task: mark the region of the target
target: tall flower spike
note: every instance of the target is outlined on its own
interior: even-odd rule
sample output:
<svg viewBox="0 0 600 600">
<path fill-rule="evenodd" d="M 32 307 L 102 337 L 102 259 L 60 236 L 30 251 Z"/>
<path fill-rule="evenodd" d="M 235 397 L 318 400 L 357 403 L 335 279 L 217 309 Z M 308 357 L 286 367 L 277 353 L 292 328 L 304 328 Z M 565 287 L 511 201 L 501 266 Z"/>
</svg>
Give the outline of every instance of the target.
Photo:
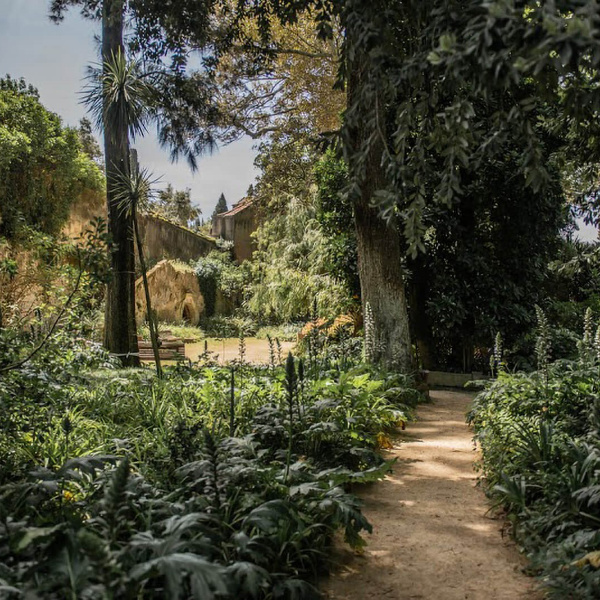
<svg viewBox="0 0 600 600">
<path fill-rule="evenodd" d="M 498 332 L 495 337 L 494 350 L 493 354 L 494 368 L 496 375 L 503 369 L 503 341 L 502 336 L 500 332 Z"/>
<path fill-rule="evenodd" d="M 374 327 L 374 319 L 372 309 L 370 303 L 366 302 L 365 306 L 364 325 L 364 338 L 363 349 L 364 359 L 367 363 L 373 361 L 375 350 Z"/>
<path fill-rule="evenodd" d="M 588 307 L 584 315 L 584 319 L 583 336 L 581 346 L 580 358 L 584 360 L 591 360 L 595 350 L 594 346 L 593 321 L 593 314 L 592 309 Z"/>
<path fill-rule="evenodd" d="M 550 330 L 547 318 L 542 309 L 537 304 L 535 307 L 538 324 L 538 334 L 536 344 L 536 354 L 539 371 L 546 371 L 551 357 L 551 349 L 550 342 L 551 338 L 550 334 Z"/>
</svg>

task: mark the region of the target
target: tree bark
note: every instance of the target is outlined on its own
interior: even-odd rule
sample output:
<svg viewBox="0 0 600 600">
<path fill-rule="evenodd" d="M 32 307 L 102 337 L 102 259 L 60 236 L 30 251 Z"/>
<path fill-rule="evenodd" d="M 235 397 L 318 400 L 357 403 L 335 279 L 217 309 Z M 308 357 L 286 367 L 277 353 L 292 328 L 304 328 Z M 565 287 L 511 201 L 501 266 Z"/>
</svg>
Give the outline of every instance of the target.
<svg viewBox="0 0 600 600">
<path fill-rule="evenodd" d="M 129 172 L 129 140 L 126 126 L 117 127 L 105 117 L 104 128 L 104 142 L 107 188 L 108 229 L 113 245 L 111 256 L 111 277 L 107 287 L 104 339 L 104 343 L 109 352 L 119 356 L 124 366 L 139 366 L 137 333 L 135 318 L 135 266 L 133 216 L 120 208 L 116 192 L 119 176 Z M 124 0 L 104 0 L 103 5 L 102 32 L 102 60 L 104 65 L 120 51 L 124 54 L 123 34 Z"/>
<path fill-rule="evenodd" d="M 404 254 L 395 219 L 388 223 L 380 217 L 378 209 L 371 206 L 375 191 L 386 188 L 386 180 L 382 162 L 384 142 L 380 135 L 373 136 L 373 111 L 380 115 L 385 115 L 385 106 L 373 106 L 373 94 L 364 94 L 365 86 L 371 85 L 367 52 L 363 44 L 352 39 L 352 28 L 347 28 L 348 65 L 348 121 L 345 130 L 345 146 L 349 169 L 350 181 L 359 183 L 353 194 L 355 226 L 357 238 L 358 263 L 363 312 L 368 302 L 373 314 L 373 331 L 375 344 L 374 361 L 406 373 L 413 369 L 412 353 L 404 278 L 402 265 Z M 385 131 L 385 124 L 381 123 L 381 131 Z"/>
<path fill-rule="evenodd" d="M 388 226 L 379 216 L 377 210 L 372 208 L 369 203 L 370 194 L 375 188 L 364 186 L 362 192 L 360 202 L 355 203 L 355 225 L 357 237 L 358 261 L 363 313 L 368 302 L 373 314 L 373 334 L 375 342 L 374 361 L 406 373 L 413 369 L 411 346 L 404 280 L 401 266 L 402 253 L 398 234 L 394 227 Z"/>
</svg>

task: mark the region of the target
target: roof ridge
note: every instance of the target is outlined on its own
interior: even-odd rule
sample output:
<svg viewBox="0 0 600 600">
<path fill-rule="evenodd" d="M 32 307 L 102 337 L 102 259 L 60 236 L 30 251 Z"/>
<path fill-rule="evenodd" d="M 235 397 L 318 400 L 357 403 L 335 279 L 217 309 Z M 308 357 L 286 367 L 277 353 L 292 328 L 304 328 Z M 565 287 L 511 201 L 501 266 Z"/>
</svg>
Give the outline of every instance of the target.
<svg viewBox="0 0 600 600">
<path fill-rule="evenodd" d="M 244 210 L 252 205 L 254 201 L 252 197 L 246 197 L 241 200 L 237 203 L 233 205 L 231 209 L 222 213 L 218 213 L 214 216 L 218 217 L 222 217 L 233 216 Z"/>
</svg>

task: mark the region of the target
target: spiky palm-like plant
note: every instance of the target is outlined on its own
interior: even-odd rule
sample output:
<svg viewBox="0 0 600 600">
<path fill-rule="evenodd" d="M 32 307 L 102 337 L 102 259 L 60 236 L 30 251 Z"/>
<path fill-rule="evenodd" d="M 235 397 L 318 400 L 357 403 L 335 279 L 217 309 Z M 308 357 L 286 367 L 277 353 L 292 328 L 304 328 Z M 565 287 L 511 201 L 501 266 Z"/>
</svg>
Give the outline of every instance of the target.
<svg viewBox="0 0 600 600">
<path fill-rule="evenodd" d="M 152 186 L 154 182 L 148 170 L 139 168 L 135 151 L 132 151 L 129 173 L 120 173 L 117 178 L 117 186 L 115 199 L 119 204 L 122 213 L 125 217 L 132 220 L 134 236 L 137 247 L 145 296 L 149 329 L 158 378 L 162 378 L 162 369 L 159 350 L 157 318 L 152 309 L 147 273 L 147 269 L 141 237 L 139 230 L 138 215 L 139 209 L 145 206 L 153 193 Z"/>
<path fill-rule="evenodd" d="M 123 24 L 125 4 L 122 0 L 104 0 L 103 27 L 102 68 L 90 68 L 89 83 L 83 95 L 83 101 L 88 107 L 97 124 L 104 132 L 109 232 L 114 242 L 115 250 L 111 255 L 111 279 L 108 285 L 105 322 L 105 345 L 109 351 L 119 356 L 125 365 L 139 365 L 135 311 L 134 213 L 121 215 L 118 196 L 119 178 L 136 176 L 130 169 L 130 141 L 145 134 L 151 121 L 158 125 L 160 144 L 171 148 L 171 158 L 176 159 L 183 153 L 193 170 L 197 167 L 196 156 L 205 151 L 212 151 L 215 144 L 211 132 L 202 130 L 202 120 L 211 116 L 205 105 L 206 99 L 200 92 L 195 100 L 187 88 L 177 84 L 178 76 L 170 73 L 162 63 L 154 61 L 152 70 L 144 71 L 141 61 L 127 59 L 123 42 Z M 178 94 L 182 94 L 186 97 L 177 101 Z"/>
</svg>

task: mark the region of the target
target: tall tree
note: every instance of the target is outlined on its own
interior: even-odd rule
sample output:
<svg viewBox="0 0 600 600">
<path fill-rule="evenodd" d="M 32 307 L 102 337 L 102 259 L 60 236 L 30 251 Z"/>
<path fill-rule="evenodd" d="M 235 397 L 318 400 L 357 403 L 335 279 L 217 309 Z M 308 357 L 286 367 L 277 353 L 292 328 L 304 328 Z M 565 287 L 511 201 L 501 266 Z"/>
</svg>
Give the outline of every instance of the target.
<svg viewBox="0 0 600 600">
<path fill-rule="evenodd" d="M 129 118 L 116 109 L 118 105 L 111 104 L 111 97 L 103 93 L 102 100 L 105 164 L 107 183 L 108 229 L 114 245 L 111 255 L 111 278 L 107 289 L 104 337 L 104 343 L 107 349 L 120 357 L 124 365 L 139 365 L 136 322 L 135 317 L 135 264 L 133 214 L 122 209 L 118 193 L 118 183 L 124 177 L 128 177 L 130 172 Z M 118 57 L 125 57 L 125 49 L 123 41 L 124 15 L 125 5 L 123 0 L 104 0 L 102 8 L 102 53 L 103 77 L 109 77 L 111 66 Z"/>
<path fill-rule="evenodd" d="M 96 163 L 99 167 L 103 168 L 104 164 L 103 154 L 99 144 L 94 136 L 92 122 L 87 118 L 81 118 L 78 129 L 78 137 L 83 150 L 88 157 Z"/>
<path fill-rule="evenodd" d="M 216 77 L 220 85 L 218 95 L 220 118 L 226 140 L 235 139 L 245 135 L 259 141 L 255 164 L 260 171 L 259 180 L 252 190 L 257 206 L 270 214 L 287 211 L 287 204 L 300 199 L 308 205 L 314 199 L 309 190 L 314 182 L 313 169 L 321 153 L 318 147 L 323 135 L 330 136 L 341 127 L 341 115 L 345 105 L 345 92 L 335 88 L 342 40 L 339 25 L 327 41 L 318 37 L 314 18 L 308 13 L 298 15 L 297 22 L 283 24 L 273 15 L 268 15 L 269 34 L 268 41 L 262 38 L 257 15 L 245 20 L 238 39 L 227 50 L 218 65 Z M 261 62 L 256 64 L 257 52 Z"/>
<path fill-rule="evenodd" d="M 411 369 L 411 348 L 402 265 L 405 252 L 393 210 L 384 221 L 375 205 L 379 193 L 389 187 L 389 175 L 383 166 L 386 147 L 386 105 L 378 95 L 381 71 L 372 69 L 378 37 L 383 32 L 388 38 L 392 33 L 385 14 L 388 3 L 381 1 L 369 3 L 352 0 L 341 2 L 294 1 L 273 3 L 266 0 L 262 2 L 237 2 L 238 11 L 245 9 L 243 16 L 256 19 L 258 35 L 249 34 L 246 41 L 253 47 L 260 43 L 267 58 L 266 75 L 244 98 L 264 98 L 265 103 L 253 111 L 242 103 L 247 123 L 237 126 L 248 135 L 255 131 L 248 124 L 260 124 L 255 133 L 273 132 L 270 143 L 276 150 L 277 164 L 284 164 L 280 157 L 288 157 L 295 170 L 311 173 L 315 162 L 310 156 L 315 150 L 296 131 L 306 132 L 308 122 L 328 122 L 328 130 L 340 128 L 339 113 L 346 104 L 342 137 L 350 178 L 349 195 L 353 205 L 358 244 L 359 266 L 363 303 L 370 303 L 375 319 L 375 335 L 378 340 L 376 360 L 406 371 Z M 286 27 L 293 32 L 301 27 L 303 19 L 305 24 L 318 30 L 321 40 L 314 37 L 315 43 L 309 47 L 290 47 L 285 32 Z M 285 84 L 293 75 L 302 83 L 310 81 L 309 74 L 318 74 L 320 85 L 308 88 L 315 94 L 293 94 L 293 86 Z M 333 90 L 338 60 L 341 56 L 346 94 Z M 290 68 L 296 56 L 300 56 L 305 67 L 299 69 L 307 76 L 297 77 L 298 71 Z M 287 132 L 280 127 L 280 121 L 291 123 L 294 116 L 302 125 Z M 272 120 L 261 116 L 265 106 L 280 108 Z M 309 176 L 296 178 L 304 188 L 313 177 Z M 263 177 L 258 187 L 259 200 L 267 183 Z M 290 195 L 281 194 L 284 200 L 298 196 L 296 189 L 292 187 Z M 284 74 L 282 87 L 284 91 L 278 95 L 278 76 Z M 322 108 L 336 103 L 340 110 L 331 112 Z M 303 152 L 293 151 L 298 144 L 304 148 Z M 272 64 L 274 55 L 283 65 Z M 284 27 L 284 32 L 279 31 L 278 18 Z M 306 19 L 307 9 L 312 9 L 312 16 Z M 303 107 L 297 111 L 299 96 Z M 308 127 L 312 135 L 316 129 Z"/>
<path fill-rule="evenodd" d="M 253 2 L 240 0 L 236 6 L 257 19 L 261 42 L 269 46 L 269 20 L 276 15 L 284 24 L 297 22 L 299 13 L 311 9 L 323 37 L 330 37 L 337 18 L 344 29 L 344 58 L 342 72 L 347 88 L 348 104 L 344 119 L 344 147 L 349 168 L 349 195 L 354 204 L 363 297 L 377 305 L 376 325 L 387 344 L 385 360 L 406 364 L 410 348 L 401 267 L 405 255 L 416 256 L 424 247 L 427 211 L 444 210 L 464 195 L 464 185 L 487 161 L 502 160 L 510 136 L 518 137 L 522 145 L 513 170 L 536 193 L 552 186 L 553 157 L 545 148 L 544 130 L 563 127 L 578 141 L 577 157 L 597 160 L 600 50 L 597 1 L 593 0 L 563 0 L 559 2 L 455 0 L 430 0 L 426 2 L 395 2 L 352 0 L 288 0 Z M 558 116 L 544 114 L 543 106 L 548 103 L 560 108 Z M 483 105 L 493 116 L 486 122 L 481 119 L 479 107 Z M 372 240 L 389 240 L 389 248 Z M 380 216 L 388 222 L 388 228 L 381 225 Z"/>
<path fill-rule="evenodd" d="M 385 2 L 374 1 L 367 4 L 352 2 L 343 18 L 346 33 L 347 105 L 343 133 L 345 153 L 351 180 L 354 184 L 349 193 L 353 206 L 357 242 L 358 264 L 363 310 L 369 305 L 373 315 L 373 334 L 376 342 L 374 360 L 406 372 L 412 369 L 412 355 L 403 266 L 405 252 L 397 227 L 398 216 L 393 211 L 384 221 L 374 203 L 377 194 L 389 186 L 384 164 L 384 154 L 387 150 L 386 121 L 386 107 L 381 96 L 377 92 L 380 83 L 377 78 L 378 73 L 372 69 L 370 53 L 378 40 L 377 33 L 386 30 Z"/>
<path fill-rule="evenodd" d="M 216 205 L 212 216 L 213 218 L 217 215 L 228 211 L 228 208 L 226 200 L 224 193 L 221 193 L 218 200 Z"/>
<path fill-rule="evenodd" d="M 101 105 L 96 105 L 96 113 L 104 130 L 104 139 L 109 227 L 114 246 L 112 256 L 112 276 L 108 285 L 105 326 L 105 346 L 113 353 L 119 355 L 126 366 L 138 364 L 135 316 L 134 239 L 132 216 L 118 207 L 118 176 L 127 178 L 129 171 L 130 136 L 144 132 L 148 117 L 157 121 L 160 142 L 171 149 L 171 158 L 187 157 L 191 167 L 196 168 L 196 156 L 214 144 L 214 138 L 208 124 L 215 120 L 210 102 L 211 90 L 207 80 L 200 70 L 189 78 L 186 68 L 191 49 L 204 50 L 205 60 L 211 53 L 208 36 L 209 18 L 216 3 L 212 0 L 179 0 L 166 4 L 158 2 L 127 2 L 123 0 L 52 0 L 50 7 L 51 18 L 58 22 L 70 6 L 79 7 L 83 16 L 102 21 L 102 46 Z M 128 77 L 132 70 L 140 70 L 139 63 L 127 61 L 127 51 L 134 55 L 141 55 L 147 68 L 146 79 Z M 126 21 L 130 28 L 127 47 L 123 41 Z M 148 83 L 153 83 L 153 91 L 140 97 L 137 92 L 149 89 Z M 133 82 L 137 89 L 127 87 Z"/>
<path fill-rule="evenodd" d="M 149 208 L 168 219 L 187 227 L 191 221 L 197 221 L 201 213 L 200 209 L 192 205 L 191 191 L 188 187 L 186 190 L 175 190 L 171 184 L 168 184 L 167 188 L 159 191 L 157 195 L 157 200 L 151 203 Z"/>
</svg>

